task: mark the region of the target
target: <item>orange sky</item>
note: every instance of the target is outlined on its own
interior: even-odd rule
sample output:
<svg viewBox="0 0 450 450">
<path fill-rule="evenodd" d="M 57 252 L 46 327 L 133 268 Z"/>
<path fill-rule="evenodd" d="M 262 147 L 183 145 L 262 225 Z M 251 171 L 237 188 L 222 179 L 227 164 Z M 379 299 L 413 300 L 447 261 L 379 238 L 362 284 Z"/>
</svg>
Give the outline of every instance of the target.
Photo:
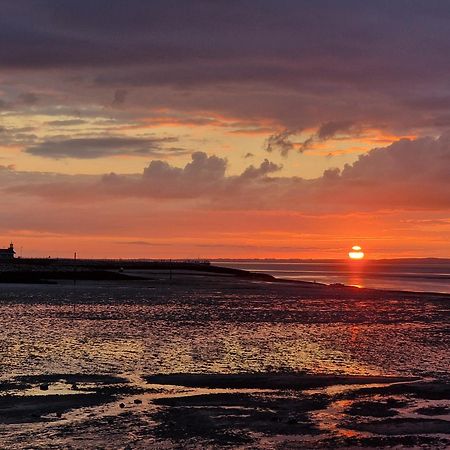
<svg viewBox="0 0 450 450">
<path fill-rule="evenodd" d="M 76 251 L 83 257 L 164 258 L 342 258 L 355 243 L 362 246 L 369 258 L 410 257 L 450 257 L 450 113 L 447 53 L 430 36 L 444 43 L 450 36 L 438 10 L 427 11 L 427 21 L 422 21 L 424 12 L 412 7 L 405 11 L 395 4 L 375 6 L 358 2 L 323 8 L 309 4 L 265 2 L 259 8 L 233 4 L 193 4 L 189 10 L 132 0 L 112 11 L 68 0 L 63 8 L 58 2 L 32 5 L 19 1 L 5 5 L 0 24 L 3 33 L 0 55 L 0 247 L 13 241 L 23 256 L 70 256 Z M 391 17 L 401 17 L 401 26 Z"/>
</svg>

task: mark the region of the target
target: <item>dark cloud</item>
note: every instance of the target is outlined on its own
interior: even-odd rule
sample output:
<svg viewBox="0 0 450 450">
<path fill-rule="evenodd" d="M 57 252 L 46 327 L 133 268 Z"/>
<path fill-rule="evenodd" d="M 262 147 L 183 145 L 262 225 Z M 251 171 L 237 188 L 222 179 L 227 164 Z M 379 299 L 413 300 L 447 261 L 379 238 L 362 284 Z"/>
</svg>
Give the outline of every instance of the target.
<svg viewBox="0 0 450 450">
<path fill-rule="evenodd" d="M 295 134 L 295 132 L 287 129 L 277 133 L 276 133 L 268 137 L 265 148 L 267 152 L 279 151 L 282 156 L 287 156 L 289 152 L 295 148 L 295 144 L 290 140 L 291 136 Z"/>
<path fill-rule="evenodd" d="M 436 139 L 430 137 L 422 138 L 413 141 L 405 139 L 399 141 L 386 148 L 377 148 L 364 155 L 360 155 L 357 161 L 351 165 L 347 164 L 341 172 L 341 179 L 351 182 L 372 183 L 379 185 L 390 183 L 394 184 L 409 183 L 416 188 L 411 190 L 420 196 L 420 190 L 429 183 L 433 184 L 445 183 L 450 179 L 450 132 Z M 447 189 L 443 190 L 442 195 L 450 189 L 450 184 L 447 183 Z M 393 190 L 392 195 L 397 195 Z"/>
<path fill-rule="evenodd" d="M 341 121 L 331 121 L 324 123 L 318 128 L 317 132 L 313 134 L 303 142 L 299 144 L 299 151 L 302 152 L 311 148 L 315 143 L 319 142 L 323 142 L 333 138 L 339 134 L 351 135 L 357 131 L 353 122 L 346 120 Z M 330 157 L 330 154 L 326 156 Z"/>
<path fill-rule="evenodd" d="M 164 90 L 165 96 L 155 92 L 152 105 L 217 111 L 256 117 L 270 117 L 290 129 L 300 122 L 305 128 L 336 120 L 369 123 L 382 126 L 388 116 L 393 129 L 441 128 L 449 124 L 442 116 L 450 112 L 450 105 L 441 99 L 449 92 L 450 59 L 448 55 L 450 4 L 443 0 L 419 1 L 411 0 L 363 2 L 357 0 L 329 1 L 290 1 L 260 0 L 257 6 L 250 2 L 165 1 L 143 2 L 139 0 L 112 3 L 102 0 L 87 2 L 71 0 L 30 2 L 19 0 L 2 5 L 0 21 L 0 66 L 6 74 L 35 70 L 48 70 L 50 85 L 53 79 L 77 79 L 76 88 L 88 87 L 89 95 L 95 96 L 95 89 L 116 89 L 112 106 L 123 106 L 127 91 L 133 86 Z M 179 96 L 180 89 L 189 91 L 191 96 Z"/>
<path fill-rule="evenodd" d="M 292 142 L 291 137 L 295 135 L 297 131 L 285 130 L 271 135 L 266 141 L 265 149 L 269 152 L 278 151 L 282 156 L 286 157 L 290 151 L 295 149 L 301 153 L 313 147 L 316 142 L 323 142 L 333 138 L 339 134 L 351 135 L 352 134 L 357 134 L 361 128 L 355 126 L 354 122 L 346 120 L 342 121 L 330 121 L 322 124 L 315 133 L 302 142 Z"/>
<path fill-rule="evenodd" d="M 272 162 L 267 159 L 265 159 L 260 165 L 259 167 L 255 167 L 252 165 L 247 168 L 239 177 L 243 180 L 263 178 L 272 173 L 279 172 L 283 167 Z"/>
<path fill-rule="evenodd" d="M 448 37 L 450 32 L 444 19 L 449 17 L 450 8 L 445 0 L 428 2 L 426 7 L 423 2 L 401 0 L 396 2 L 380 1 L 373 4 L 362 3 L 356 0 L 345 0 L 336 4 L 325 0 L 309 1 L 275 1 L 261 0 L 256 8 L 252 2 L 210 2 L 195 0 L 187 4 L 181 0 L 146 2 L 131 0 L 124 4 L 99 0 L 88 2 L 72 0 L 30 2 L 19 0 L 4 8 L 2 16 L 2 41 L 7 45 L 0 60 L 4 66 L 16 64 L 34 66 L 44 65 L 123 64 L 174 60 L 180 58 L 221 59 L 234 56 L 281 57 L 294 56 L 305 62 L 305 57 L 315 57 L 314 61 L 322 59 L 325 67 L 330 67 L 326 59 L 365 62 L 364 70 L 377 67 L 371 59 L 382 51 L 381 56 L 396 56 L 403 61 L 418 43 L 432 50 L 427 54 L 419 54 L 422 59 L 432 59 L 445 53 L 445 46 L 430 47 L 436 36 Z M 397 60 L 392 60 L 391 67 L 384 67 L 384 71 L 395 70 L 399 65 Z M 401 17 L 402 28 L 395 18 Z M 416 61 L 409 61 L 409 66 L 416 65 Z"/>
<path fill-rule="evenodd" d="M 3 110 L 8 110 L 12 109 L 12 107 L 11 103 L 6 101 L 2 99 L 0 99 L 0 111 Z"/>
<path fill-rule="evenodd" d="M 327 140 L 334 137 L 336 134 L 349 132 L 353 125 L 352 121 L 331 121 L 321 125 L 317 133 L 317 138 L 321 140 Z"/>
<path fill-rule="evenodd" d="M 152 192 L 155 197 L 160 198 L 187 198 L 216 196 L 226 188 L 224 181 L 226 178 L 225 174 L 227 166 L 227 161 L 223 158 L 215 156 L 209 156 L 203 152 L 196 152 L 192 154 L 192 160 L 183 168 L 174 167 L 164 161 L 156 160 L 152 161 L 148 167 L 144 169 L 142 178 L 128 186 L 128 180 L 118 176 L 114 180 L 120 191 L 129 187 L 140 197 L 143 193 L 142 189 Z M 108 182 L 109 178 L 103 178 L 103 182 Z"/>
<path fill-rule="evenodd" d="M 11 145 L 31 145 L 37 140 L 37 136 L 32 132 L 36 130 L 35 127 L 30 126 L 18 127 L 14 127 L 0 126 L 0 132 L 2 136 L 1 144 L 6 146 Z"/>
<path fill-rule="evenodd" d="M 38 103 L 39 99 L 38 95 L 34 93 L 30 92 L 26 92 L 28 93 L 23 93 L 19 95 L 19 102 L 28 106 L 32 106 Z"/>
<path fill-rule="evenodd" d="M 114 93 L 112 104 L 113 107 L 121 107 L 124 105 L 126 98 L 128 94 L 128 91 L 124 89 L 117 89 Z"/>
<path fill-rule="evenodd" d="M 115 243 L 115 244 L 122 245 L 144 246 L 159 247 L 169 246 L 173 244 L 170 243 L 152 242 L 145 241 L 140 240 L 136 241 L 120 241 Z"/>
<path fill-rule="evenodd" d="M 227 164 L 227 161 L 223 158 L 215 156 L 209 156 L 203 152 L 196 152 L 191 155 L 192 159 L 183 169 L 172 167 L 166 162 L 160 161 L 152 161 L 148 167 L 143 171 L 143 177 L 149 179 L 163 177 L 167 177 L 165 176 L 176 178 L 180 176 L 190 181 L 209 180 L 220 179 L 224 177 Z"/>
<path fill-rule="evenodd" d="M 48 121 L 46 124 L 50 126 L 60 127 L 73 126 L 82 125 L 89 122 L 85 121 L 87 120 L 79 119 L 68 119 L 64 120 L 58 120 Z"/>
<path fill-rule="evenodd" d="M 91 159 L 111 156 L 124 155 L 153 156 L 168 154 L 183 154 L 187 151 L 180 149 L 167 147 L 167 144 L 171 144 L 177 142 L 177 138 L 171 137 L 160 138 L 154 137 L 139 138 L 137 137 L 93 137 L 89 138 L 70 138 L 49 140 L 26 148 L 25 152 L 32 155 L 55 159 L 68 158 Z"/>
</svg>

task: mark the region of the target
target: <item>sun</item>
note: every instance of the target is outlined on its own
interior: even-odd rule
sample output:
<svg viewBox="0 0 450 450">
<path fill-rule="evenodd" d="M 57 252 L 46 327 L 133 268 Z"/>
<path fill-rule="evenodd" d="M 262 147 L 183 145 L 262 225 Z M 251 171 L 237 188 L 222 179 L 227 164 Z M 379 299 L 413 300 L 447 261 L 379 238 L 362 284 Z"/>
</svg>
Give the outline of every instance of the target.
<svg viewBox="0 0 450 450">
<path fill-rule="evenodd" d="M 361 247 L 357 245 L 354 245 L 351 250 L 348 254 L 349 258 L 355 260 L 360 260 L 364 258 L 364 252 L 363 252 Z"/>
</svg>

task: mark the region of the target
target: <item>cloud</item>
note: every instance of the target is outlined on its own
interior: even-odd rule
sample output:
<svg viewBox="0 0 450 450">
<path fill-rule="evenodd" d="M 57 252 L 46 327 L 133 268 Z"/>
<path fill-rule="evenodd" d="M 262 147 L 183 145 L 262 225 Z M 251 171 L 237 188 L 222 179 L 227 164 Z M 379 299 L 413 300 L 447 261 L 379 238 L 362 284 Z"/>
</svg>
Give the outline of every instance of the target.
<svg viewBox="0 0 450 450">
<path fill-rule="evenodd" d="M 283 167 L 272 162 L 267 159 L 265 159 L 260 165 L 259 167 L 255 167 L 252 165 L 245 169 L 245 170 L 240 176 L 241 179 L 254 179 L 263 178 L 272 173 L 279 172 Z"/>
<path fill-rule="evenodd" d="M 366 154 L 360 155 L 357 161 L 351 165 L 347 164 L 341 172 L 342 179 L 350 181 L 357 181 L 375 183 L 382 185 L 386 183 L 410 183 L 418 189 L 424 182 L 433 183 L 445 182 L 450 177 L 450 134 L 446 133 L 439 138 L 426 137 L 414 140 L 403 139 L 385 148 L 376 148 Z"/>
<path fill-rule="evenodd" d="M 19 95 L 19 102 L 24 104 L 28 106 L 32 106 L 38 103 L 39 99 L 38 95 L 35 95 L 37 94 L 30 92 L 26 92 L 28 93 L 23 93 Z"/>
<path fill-rule="evenodd" d="M 276 133 L 268 137 L 266 141 L 266 146 L 265 148 L 267 152 L 271 152 L 276 151 L 280 152 L 281 155 L 286 157 L 290 151 L 294 149 L 295 145 L 290 139 L 291 136 L 295 134 L 295 132 L 287 129 L 277 133 Z"/>
<path fill-rule="evenodd" d="M 0 111 L 3 110 L 8 110 L 12 109 L 12 107 L 11 103 L 6 101 L 2 99 L 0 99 Z"/>
<path fill-rule="evenodd" d="M 116 89 L 114 93 L 114 97 L 112 103 L 112 107 L 121 107 L 124 105 L 126 98 L 128 94 L 128 91 L 124 89 Z"/>
<path fill-rule="evenodd" d="M 333 138 L 336 134 L 344 132 L 346 133 L 350 131 L 353 125 L 351 121 L 346 120 L 344 121 L 333 121 L 327 122 L 321 125 L 317 133 L 317 138 L 320 140 L 327 140 Z"/>
<path fill-rule="evenodd" d="M 154 156 L 168 154 L 183 154 L 187 151 L 176 148 L 168 148 L 167 144 L 177 143 L 178 139 L 173 137 L 166 137 L 162 138 L 152 137 L 138 138 L 140 137 L 126 137 L 113 136 L 109 137 L 71 138 L 49 140 L 29 147 L 25 149 L 26 153 L 36 156 L 55 159 L 69 158 L 88 159 L 122 155 L 149 156 Z"/>
<path fill-rule="evenodd" d="M 58 127 L 75 126 L 82 125 L 88 123 L 86 120 L 80 119 L 67 119 L 65 120 L 55 120 L 46 122 L 47 125 L 52 126 Z"/>
<path fill-rule="evenodd" d="M 2 136 L 1 144 L 4 146 L 13 145 L 30 145 L 36 141 L 37 137 L 33 132 L 36 131 L 35 127 L 30 126 L 18 127 L 4 126 L 0 126 L 0 132 Z"/>
<path fill-rule="evenodd" d="M 122 247 L 121 257 L 196 257 L 200 248 L 208 249 L 207 256 L 246 257 L 258 256 L 265 257 L 338 257 L 345 254 L 356 239 L 372 257 L 412 256 L 429 255 L 448 257 L 450 194 L 449 178 L 450 135 L 443 135 L 439 139 L 427 138 L 400 141 L 388 147 L 374 149 L 342 169 L 329 169 L 319 178 L 280 177 L 279 166 L 267 160 L 246 168 L 238 175 L 229 175 L 227 160 L 200 152 L 193 154 L 189 163 L 178 167 L 161 160 L 152 160 L 143 172 L 134 174 L 82 175 L 19 171 L 13 167 L 0 166 L 0 208 L 5 211 L 0 226 L 3 235 L 20 241 L 27 248 L 26 255 L 34 247 L 36 256 L 44 254 L 54 256 L 71 255 L 75 248 L 87 256 L 117 257 L 117 248 L 111 245 L 119 240 L 126 242 L 172 243 L 168 246 L 136 244 Z M 26 237 L 32 234 L 43 235 L 33 239 Z"/>
<path fill-rule="evenodd" d="M 355 125 L 352 121 L 346 120 L 341 121 L 331 121 L 321 124 L 316 133 L 313 134 L 299 145 L 299 151 L 303 152 L 304 151 L 312 148 L 315 143 L 322 142 L 329 140 L 335 137 L 336 135 L 344 133 L 344 134 L 348 134 L 355 131 Z M 331 157 L 331 154 L 327 155 Z"/>
<path fill-rule="evenodd" d="M 181 2 L 145 2 L 134 0 L 113 7 L 106 1 L 78 2 L 74 0 L 31 2 L 19 0 L 3 6 L 0 22 L 0 66 L 7 85 L 24 84 L 39 92 L 53 91 L 55 105 L 67 101 L 86 105 L 111 103 L 117 109 L 126 102 L 127 110 L 172 109 L 183 111 L 226 114 L 230 116 L 272 120 L 280 128 L 292 129 L 300 122 L 305 129 L 336 121 L 373 124 L 374 128 L 386 127 L 397 132 L 408 130 L 440 131 L 449 125 L 450 106 L 446 101 L 450 63 L 445 45 L 435 44 L 450 41 L 450 32 L 442 18 L 449 16 L 449 2 L 435 1 L 432 7 L 416 2 L 371 2 L 344 0 L 338 4 L 322 1 L 277 2 L 268 0 L 256 11 L 252 3 L 191 1 L 189 9 Z M 140 94 L 127 99 L 126 94 L 135 86 Z M 326 138 L 327 130 L 321 130 L 319 138 Z M 391 18 L 401 16 L 401 26 Z M 114 99 L 106 99 L 113 89 Z M 120 29 L 121 39 L 116 38 Z"/>
<path fill-rule="evenodd" d="M 296 150 L 301 153 L 305 151 L 313 148 L 316 144 L 324 142 L 334 138 L 339 135 L 350 136 L 357 137 L 365 127 L 350 120 L 340 120 L 338 121 L 328 121 L 322 124 L 318 127 L 316 132 L 312 134 L 302 142 L 292 142 L 291 137 L 296 134 L 296 131 L 285 130 L 281 132 L 271 135 L 266 141 L 265 148 L 267 152 L 278 151 L 282 156 L 286 157 L 291 150 Z M 331 157 L 333 153 L 328 153 L 327 158 Z"/>
<path fill-rule="evenodd" d="M 151 242 L 139 240 L 137 241 L 122 241 L 116 242 L 116 244 L 120 245 L 124 245 L 141 246 L 139 247 L 146 246 L 153 247 L 168 246 L 172 245 L 171 243 L 157 242 Z"/>
<path fill-rule="evenodd" d="M 26 92 L 18 95 L 14 101 L 10 100 L 6 100 L 0 99 L 0 111 L 13 111 L 18 109 L 21 107 L 36 106 L 39 102 L 39 96 L 32 92 Z"/>
<path fill-rule="evenodd" d="M 91 202 L 104 198 L 138 198 L 174 200 L 191 199 L 198 207 L 249 210 L 269 210 L 280 209 L 309 212 L 375 211 L 392 209 L 417 210 L 444 210 L 450 208 L 450 134 L 446 134 L 437 139 L 429 137 L 415 140 L 402 140 L 384 148 L 376 148 L 358 158 L 355 163 L 346 165 L 343 169 L 327 169 L 321 177 L 313 179 L 274 176 L 282 167 L 266 159 L 258 166 L 249 166 L 239 175 L 227 175 L 227 160 L 213 155 L 209 156 L 203 152 L 193 152 L 191 161 L 183 167 L 176 167 L 163 160 L 153 160 L 144 170 L 142 174 L 129 175 L 111 174 L 99 178 L 93 176 L 77 183 L 77 177 L 55 182 L 19 182 L 27 174 L 17 175 L 15 183 L 4 183 L 8 192 L 24 195 L 42 196 L 51 199 L 72 198 L 76 201 Z"/>
<path fill-rule="evenodd" d="M 151 196 L 162 198 L 191 198 L 215 195 L 222 190 L 227 164 L 226 160 L 213 155 L 212 157 L 203 152 L 196 152 L 191 155 L 192 160 L 183 168 L 174 167 L 164 161 L 157 160 L 150 163 L 148 167 L 144 169 L 142 177 L 137 183 L 133 183 L 130 186 L 138 196 L 146 196 L 145 192 L 152 192 Z M 128 186 L 127 179 L 122 179 L 123 183 L 122 188 L 127 190 Z M 106 177 L 102 181 L 108 181 Z"/>
</svg>

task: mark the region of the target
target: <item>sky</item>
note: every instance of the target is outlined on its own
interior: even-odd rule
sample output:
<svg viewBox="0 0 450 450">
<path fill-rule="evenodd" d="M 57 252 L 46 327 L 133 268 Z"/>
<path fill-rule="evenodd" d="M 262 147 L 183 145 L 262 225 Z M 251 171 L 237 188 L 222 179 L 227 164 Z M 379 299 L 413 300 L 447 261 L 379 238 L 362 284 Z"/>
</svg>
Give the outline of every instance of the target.
<svg viewBox="0 0 450 450">
<path fill-rule="evenodd" d="M 450 257 L 450 2 L 433 0 L 359 1 L 218 0 L 162 1 L 66 0 L 0 1 L 0 247 L 13 242 L 21 256 L 79 257 L 137 258 L 342 258 L 353 245 L 360 245 L 369 258 L 416 257 Z"/>
</svg>

